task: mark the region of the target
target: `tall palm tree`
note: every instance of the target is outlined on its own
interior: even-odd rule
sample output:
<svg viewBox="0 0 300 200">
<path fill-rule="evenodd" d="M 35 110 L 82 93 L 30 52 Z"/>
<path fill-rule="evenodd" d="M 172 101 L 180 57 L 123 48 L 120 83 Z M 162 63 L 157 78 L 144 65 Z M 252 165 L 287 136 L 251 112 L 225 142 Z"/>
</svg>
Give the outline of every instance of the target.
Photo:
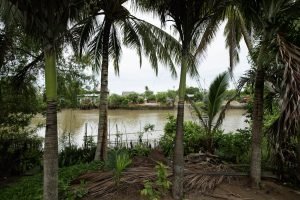
<svg viewBox="0 0 300 200">
<path fill-rule="evenodd" d="M 148 23 L 133 16 L 123 5 L 128 0 L 102 0 L 98 2 L 97 9 L 95 9 L 93 13 L 88 13 L 88 16 L 82 24 L 75 31 L 79 33 L 80 39 L 80 47 L 81 51 L 85 49 L 95 58 L 96 67 L 101 68 L 101 84 L 99 110 L 99 121 L 97 147 L 95 155 L 95 160 L 105 160 L 107 153 L 107 121 L 108 99 L 108 75 L 109 59 L 113 60 L 114 67 L 116 74 L 119 74 L 119 63 L 121 55 L 121 43 L 130 48 L 135 48 L 140 59 L 140 66 L 142 63 L 142 53 L 149 57 L 152 66 L 157 74 L 158 70 L 158 62 L 160 61 L 166 66 L 168 66 L 173 76 L 176 76 L 175 66 L 173 62 L 173 58 L 178 63 L 181 46 L 179 42 L 171 36 L 162 30 Z"/>
<path fill-rule="evenodd" d="M 225 112 L 229 105 L 231 100 L 230 99 L 222 109 L 222 104 L 224 100 L 226 90 L 228 89 L 229 83 L 229 76 L 228 72 L 224 72 L 217 76 L 210 85 L 206 101 L 204 101 L 204 105 L 200 108 L 190 99 L 191 104 L 197 115 L 201 123 L 205 130 L 207 137 L 207 146 L 208 152 L 213 153 L 213 136 L 222 124 L 223 120 L 225 116 Z"/>
<path fill-rule="evenodd" d="M 30 0 L 26 1 L 18 0 L 1 0 L 1 14 L 8 22 L 22 27 L 26 34 L 38 43 L 39 43 L 44 54 L 45 70 L 45 81 L 47 105 L 46 120 L 46 129 L 44 151 L 44 163 L 43 161 L 44 172 L 43 199 L 48 200 L 54 200 L 58 199 L 58 152 L 57 129 L 57 96 L 56 73 L 56 58 L 61 40 L 68 27 L 68 23 L 78 14 L 78 8 L 83 8 L 84 1 L 78 0 L 54 0 L 50 1 L 42 0 L 36 1 Z"/>
<path fill-rule="evenodd" d="M 183 199 L 183 173 L 184 169 L 183 148 L 183 136 L 184 104 L 185 98 L 186 80 L 187 72 L 193 70 L 189 64 L 191 59 L 189 58 L 188 53 L 203 52 L 215 34 L 220 20 L 223 14 L 226 1 L 206 1 L 192 0 L 188 1 L 178 0 L 136 0 L 137 5 L 141 10 L 154 12 L 159 15 L 163 24 L 167 22 L 172 22 L 172 25 L 178 34 L 179 35 L 179 39 L 182 45 L 181 52 L 181 67 L 179 89 L 179 99 L 177 111 L 177 121 L 174 154 L 173 172 L 174 176 L 172 188 L 173 198 L 176 199 Z M 194 61 L 196 61 L 193 57 Z"/>
<path fill-rule="evenodd" d="M 299 1 L 273 0 L 256 0 L 244 1 L 236 0 L 229 15 L 229 19 L 233 22 L 228 21 L 225 32 L 227 35 L 227 45 L 233 47 L 230 49 L 231 65 L 232 67 L 234 63 L 234 57 L 237 58 L 237 53 L 235 52 L 241 34 L 238 33 L 236 24 L 239 23 L 240 30 L 243 35 L 256 69 L 256 73 L 254 91 L 253 120 L 252 129 L 252 148 L 250 174 L 252 186 L 259 187 L 261 180 L 261 147 L 263 118 L 263 102 L 265 71 L 268 66 L 270 56 L 268 55 L 269 47 L 272 42 L 278 33 L 280 24 L 282 24 L 284 18 L 287 19 L 291 19 L 297 17 L 296 11 L 298 8 Z M 253 49 L 249 39 L 247 36 L 251 29 L 258 39 L 259 47 L 258 53 L 255 57 L 253 54 Z M 248 31 L 246 32 L 246 23 L 252 25 L 248 27 Z"/>
</svg>

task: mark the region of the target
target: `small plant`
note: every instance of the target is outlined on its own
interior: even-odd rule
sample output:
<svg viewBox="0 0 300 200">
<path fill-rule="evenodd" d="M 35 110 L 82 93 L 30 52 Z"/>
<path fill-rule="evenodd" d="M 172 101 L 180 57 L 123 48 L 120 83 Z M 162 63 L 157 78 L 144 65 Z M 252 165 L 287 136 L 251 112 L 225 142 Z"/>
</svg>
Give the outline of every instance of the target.
<svg viewBox="0 0 300 200">
<path fill-rule="evenodd" d="M 171 183 L 167 178 L 167 169 L 165 165 L 159 162 L 158 165 L 155 166 L 156 171 L 157 175 L 156 185 L 158 186 L 158 190 L 160 190 L 160 193 L 164 195 L 169 189 L 171 185 Z"/>
<path fill-rule="evenodd" d="M 128 151 L 125 149 L 116 149 L 118 150 L 113 150 L 108 153 L 108 159 L 107 159 L 105 164 L 105 168 L 109 170 L 113 170 L 113 173 L 115 184 L 118 188 L 119 185 L 122 173 L 131 163 L 132 161 L 130 158 Z"/>
<path fill-rule="evenodd" d="M 144 189 L 141 190 L 141 195 L 146 197 L 150 200 L 159 200 L 159 196 L 160 196 L 158 191 L 156 191 L 153 187 L 153 182 L 150 182 L 149 180 L 145 180 L 147 181 L 144 181 Z"/>
<path fill-rule="evenodd" d="M 167 169 L 165 165 L 161 163 L 159 163 L 155 166 L 157 178 L 158 179 L 154 182 L 152 182 L 148 180 L 144 181 L 144 189 L 141 190 L 141 194 L 150 200 L 159 200 L 161 196 L 164 196 L 169 189 L 171 185 L 171 183 L 168 179 L 167 173 Z"/>
<path fill-rule="evenodd" d="M 124 170 L 125 169 L 130 165 L 132 161 L 127 153 L 122 153 L 124 154 L 117 155 L 116 160 L 116 165 L 114 171 L 114 179 L 117 187 L 118 185 L 119 187 L 120 180 L 122 173 Z"/>
</svg>

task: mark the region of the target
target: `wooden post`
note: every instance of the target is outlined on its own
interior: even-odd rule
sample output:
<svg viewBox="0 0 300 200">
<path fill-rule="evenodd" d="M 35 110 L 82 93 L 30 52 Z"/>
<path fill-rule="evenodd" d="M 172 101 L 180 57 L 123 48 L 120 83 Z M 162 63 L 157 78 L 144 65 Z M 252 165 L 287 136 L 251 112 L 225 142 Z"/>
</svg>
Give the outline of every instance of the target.
<svg viewBox="0 0 300 200">
<path fill-rule="evenodd" d="M 87 148 L 87 123 L 85 123 L 85 130 L 84 143 L 84 148 Z"/>
</svg>

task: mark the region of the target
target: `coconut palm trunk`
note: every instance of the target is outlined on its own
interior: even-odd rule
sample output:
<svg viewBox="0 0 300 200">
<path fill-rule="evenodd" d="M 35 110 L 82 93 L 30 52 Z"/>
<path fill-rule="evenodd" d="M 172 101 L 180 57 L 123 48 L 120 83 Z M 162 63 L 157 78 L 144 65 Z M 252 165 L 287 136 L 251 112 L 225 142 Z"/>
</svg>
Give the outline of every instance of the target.
<svg viewBox="0 0 300 200">
<path fill-rule="evenodd" d="M 263 62 L 264 56 L 266 49 L 266 45 L 263 43 L 260 49 L 259 55 L 257 59 L 257 69 L 255 81 L 254 95 L 253 110 L 253 114 L 252 137 L 252 147 L 251 158 L 250 175 L 252 187 L 258 188 L 260 187 L 261 177 L 261 146 L 262 138 L 263 116 L 263 109 L 264 109 L 263 105 L 264 99 L 263 100 L 264 88 L 264 66 Z"/>
<path fill-rule="evenodd" d="M 300 132 L 298 131 L 297 139 L 296 148 L 296 156 L 297 162 L 296 175 L 299 182 L 300 180 Z"/>
<path fill-rule="evenodd" d="M 187 65 L 186 62 L 187 53 L 185 52 L 189 52 L 189 49 L 187 45 L 183 45 L 182 50 L 182 59 L 181 70 L 179 88 L 179 93 L 178 91 L 179 98 L 177 110 L 177 119 L 176 132 L 175 141 L 174 154 L 173 173 L 173 177 L 174 177 L 172 190 L 173 198 L 177 200 L 182 199 L 183 199 L 183 187 L 184 165 L 184 149 L 183 145 L 184 131 L 183 127 L 184 115 L 185 96 L 186 86 Z"/>
<path fill-rule="evenodd" d="M 101 88 L 100 93 L 99 114 L 99 118 L 98 135 L 97 146 L 95 154 L 95 160 L 105 160 L 107 156 L 107 121 L 108 99 L 108 76 L 109 54 L 109 39 L 111 27 L 112 23 L 108 20 L 107 19 L 104 26 L 103 39 L 102 64 L 101 69 Z"/>
<path fill-rule="evenodd" d="M 55 48 L 51 47 L 45 50 L 45 78 L 46 96 L 47 102 L 46 125 L 45 143 L 44 150 L 44 180 L 43 191 L 44 189 L 43 198 L 45 200 L 58 200 L 58 150 L 57 127 L 57 102 L 56 67 L 56 53 Z"/>
</svg>

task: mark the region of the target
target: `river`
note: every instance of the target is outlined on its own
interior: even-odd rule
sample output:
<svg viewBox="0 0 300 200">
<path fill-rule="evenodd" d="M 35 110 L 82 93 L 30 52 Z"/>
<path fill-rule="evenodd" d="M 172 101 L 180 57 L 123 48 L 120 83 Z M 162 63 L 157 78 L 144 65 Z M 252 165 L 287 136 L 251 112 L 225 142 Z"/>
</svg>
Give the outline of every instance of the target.
<svg viewBox="0 0 300 200">
<path fill-rule="evenodd" d="M 108 129 L 110 140 L 115 140 L 116 132 L 123 133 L 123 139 L 136 140 L 138 136 L 137 132 L 143 131 L 145 125 L 149 124 L 153 124 L 155 130 L 144 134 L 143 139 L 158 139 L 163 133 L 164 124 L 166 124 L 168 115 L 175 115 L 177 110 L 109 110 L 108 115 Z M 66 134 L 71 133 L 72 142 L 78 145 L 82 145 L 85 132 L 86 130 L 88 135 L 93 135 L 95 139 L 97 134 L 98 114 L 98 110 L 76 110 L 66 109 L 58 113 L 58 127 L 59 137 L 61 138 L 64 133 Z M 249 125 L 245 122 L 245 110 L 239 109 L 231 109 L 226 111 L 226 115 L 221 128 L 226 132 L 230 132 L 240 128 L 244 128 Z M 197 122 L 197 118 L 193 115 L 188 107 L 185 108 L 185 120 L 189 120 Z M 32 126 L 41 123 L 45 123 L 45 118 L 41 115 L 36 115 L 32 121 Z M 44 137 L 45 127 L 41 127 L 37 132 L 39 136 Z"/>
</svg>

